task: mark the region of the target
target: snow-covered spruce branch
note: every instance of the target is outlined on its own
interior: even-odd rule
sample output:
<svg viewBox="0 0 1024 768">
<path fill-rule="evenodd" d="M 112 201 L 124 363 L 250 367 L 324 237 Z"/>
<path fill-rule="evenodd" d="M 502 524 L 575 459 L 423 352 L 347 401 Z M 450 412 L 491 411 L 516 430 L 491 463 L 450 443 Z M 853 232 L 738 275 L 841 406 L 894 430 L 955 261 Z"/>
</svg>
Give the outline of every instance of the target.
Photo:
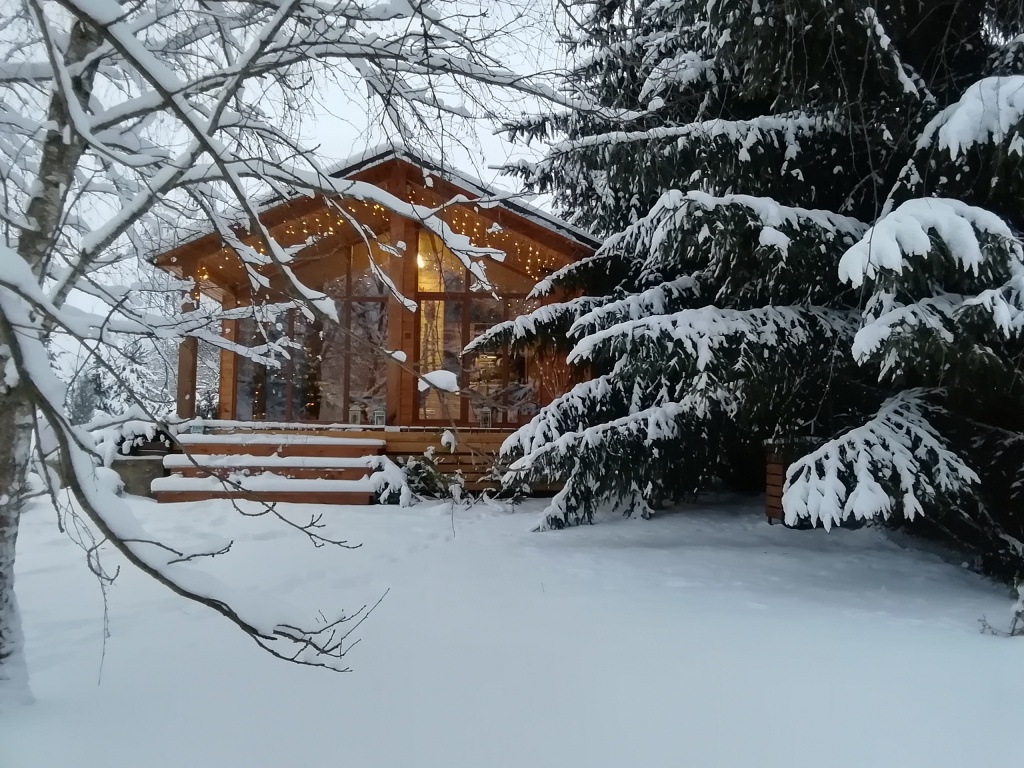
<svg viewBox="0 0 1024 768">
<path fill-rule="evenodd" d="M 557 439 L 567 431 L 576 431 L 594 417 L 595 406 L 613 407 L 615 400 L 624 400 L 626 396 L 621 384 L 612 374 L 606 374 L 576 385 L 568 392 L 558 397 L 551 403 L 543 407 L 529 422 L 507 438 L 500 449 L 501 456 L 506 459 L 531 454 Z"/>
<path fill-rule="evenodd" d="M 991 211 L 951 199 L 926 198 L 907 201 L 880 219 L 840 260 L 839 277 L 854 286 L 869 285 L 872 291 L 865 303 L 862 328 L 857 334 L 852 350 L 857 361 L 881 359 L 883 375 L 911 364 L 904 342 L 931 334 L 939 344 L 968 346 L 976 359 L 991 357 L 986 345 L 986 328 L 1008 339 L 1019 335 L 1024 315 L 1024 247 L 1007 222 Z M 942 284 L 935 285 L 936 275 L 942 275 Z"/>
<path fill-rule="evenodd" d="M 619 441 L 637 439 L 650 448 L 655 446 L 660 441 L 671 440 L 678 435 L 678 418 L 688 412 L 687 404 L 669 402 L 579 430 L 561 432 L 542 442 L 536 430 L 532 440 L 533 450 L 512 462 L 509 467 L 507 481 L 515 479 L 519 476 L 552 480 L 559 478 L 561 462 L 567 457 L 581 456 L 588 450 L 602 443 L 610 436 Z M 516 441 L 524 444 L 529 439 L 524 436 Z M 503 455 L 507 446 L 512 447 L 510 438 L 503 447 Z"/>
<path fill-rule="evenodd" d="M 1024 249 L 1005 220 L 990 211 L 954 199 L 922 198 L 905 202 L 879 220 L 843 256 L 839 265 L 840 278 L 857 288 L 869 280 L 886 288 L 896 279 L 926 283 L 928 273 L 912 274 L 915 266 L 922 266 L 925 259 L 944 259 L 964 274 L 983 281 L 1007 274 L 1010 265 L 1024 265 Z"/>
<path fill-rule="evenodd" d="M 719 309 L 713 306 L 689 309 L 669 315 L 648 317 L 622 322 L 586 336 L 577 343 L 568 357 L 569 363 L 579 363 L 597 358 L 615 358 L 623 356 L 629 349 L 648 342 L 668 344 L 677 353 L 692 359 L 694 368 L 699 371 L 721 362 L 720 353 L 726 346 L 778 347 L 784 344 L 800 346 L 809 342 L 814 334 L 835 338 L 846 338 L 852 335 L 857 324 L 853 312 L 815 307 L 768 307 L 749 310 Z"/>
<path fill-rule="evenodd" d="M 691 303 L 700 298 L 700 282 L 691 275 L 685 275 L 641 292 L 617 300 L 595 301 L 595 306 L 577 318 L 570 329 L 570 335 L 581 336 L 616 324 L 654 316 L 672 314 L 682 309 L 681 305 Z"/>
<path fill-rule="evenodd" d="M 923 129 L 917 141 L 917 152 L 939 151 L 947 153 L 954 161 L 976 145 L 998 145 L 1006 143 L 1009 154 L 1020 156 L 1024 153 L 1024 137 L 1021 133 L 1021 123 L 1024 118 L 1024 75 L 1016 74 L 1011 76 L 984 78 L 969 86 L 959 100 L 935 115 Z"/>
<path fill-rule="evenodd" d="M 638 275 L 641 285 L 653 287 L 680 274 L 680 269 L 698 281 L 721 286 L 715 293 L 704 292 L 705 301 L 730 304 L 747 291 L 746 270 L 758 269 L 767 258 L 775 261 L 761 292 L 774 303 L 827 301 L 834 299 L 834 291 L 821 289 L 816 293 L 803 276 L 805 270 L 828 270 L 845 250 L 854 245 L 868 227 L 856 219 L 825 211 L 782 205 L 768 198 L 736 194 L 717 196 L 694 190 L 672 190 L 665 191 L 647 214 L 622 231 L 608 238 L 597 255 L 635 253 L 646 254 Z"/>
<path fill-rule="evenodd" d="M 803 519 L 828 528 L 850 518 L 858 520 L 886 519 L 897 513 L 911 520 L 943 501 L 955 506 L 958 500 L 970 498 L 979 479 L 975 471 L 951 448 L 943 435 L 929 420 L 930 406 L 919 391 L 909 389 L 885 402 L 874 418 L 836 438 L 792 464 L 787 473 L 783 502 L 787 523 L 794 524 Z"/>
<path fill-rule="evenodd" d="M 964 301 L 958 314 L 958 318 L 966 322 L 980 315 L 993 325 L 997 331 L 1006 338 L 1019 337 L 1024 331 L 1024 268 L 1019 273 L 1014 275 L 1002 286 L 986 290 Z"/>
<path fill-rule="evenodd" d="M 935 334 L 948 344 L 954 340 L 952 328 L 954 316 L 965 301 L 962 295 L 942 293 L 905 305 L 893 293 L 879 292 L 872 295 L 865 306 L 864 323 L 854 338 L 851 352 L 855 360 L 864 363 L 879 355 L 881 349 L 890 350 L 900 339 L 927 333 Z M 882 355 L 881 375 L 885 376 L 900 362 L 895 355 Z"/>
<path fill-rule="evenodd" d="M 528 295 L 528 299 L 539 299 L 550 295 L 558 288 L 570 291 L 580 285 L 588 285 L 597 281 L 597 276 L 602 275 L 614 274 L 626 264 L 619 253 L 602 249 L 597 253 L 567 265 L 561 268 L 537 283 Z"/>
<path fill-rule="evenodd" d="M 603 303 L 606 299 L 593 297 L 578 297 L 567 301 L 543 305 L 529 313 L 495 325 L 473 340 L 465 348 L 462 354 L 467 355 L 498 348 L 507 345 L 514 348 L 535 344 L 540 338 L 567 337 L 569 330 L 581 316 L 585 316 L 592 311 L 594 307 Z"/>
<path fill-rule="evenodd" d="M 838 122 L 833 115 L 815 116 L 799 113 L 791 113 L 774 116 L 765 116 L 747 120 L 735 120 L 716 118 L 679 126 L 660 126 L 643 130 L 610 132 L 567 140 L 553 145 L 552 154 L 541 163 L 553 164 L 559 161 L 559 155 L 586 151 L 617 149 L 632 144 L 655 142 L 673 143 L 680 150 L 694 143 L 721 140 L 738 148 L 737 155 L 740 160 L 749 161 L 753 149 L 759 145 L 785 150 L 788 156 L 794 156 L 800 152 L 800 139 L 809 138 L 837 127 Z"/>
<path fill-rule="evenodd" d="M 761 227 L 797 234 L 810 228 L 827 242 L 852 240 L 851 245 L 866 231 L 867 225 L 853 218 L 826 211 L 784 205 L 768 198 L 739 194 L 717 196 L 696 190 L 669 190 L 664 193 L 646 216 L 631 227 L 607 240 L 604 247 L 611 249 L 630 242 L 643 241 L 657 245 L 664 241 L 674 228 L 685 227 L 696 217 L 706 214 L 730 215 L 731 211 L 743 216 L 748 221 Z"/>
<path fill-rule="evenodd" d="M 920 103 L 931 105 L 936 103 L 935 97 L 930 91 L 924 79 L 909 65 L 903 60 L 878 14 L 874 8 L 866 7 L 854 16 L 870 38 L 870 49 L 884 68 L 887 64 L 908 96 Z"/>
</svg>

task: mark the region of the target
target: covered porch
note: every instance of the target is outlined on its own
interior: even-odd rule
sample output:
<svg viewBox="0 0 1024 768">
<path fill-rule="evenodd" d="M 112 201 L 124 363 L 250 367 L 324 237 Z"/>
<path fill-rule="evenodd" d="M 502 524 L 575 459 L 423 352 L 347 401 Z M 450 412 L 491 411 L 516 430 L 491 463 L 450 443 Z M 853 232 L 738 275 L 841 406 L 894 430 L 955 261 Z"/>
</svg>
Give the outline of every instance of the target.
<svg viewBox="0 0 1024 768">
<path fill-rule="evenodd" d="M 485 258 L 486 282 L 473 273 L 432 233 L 421 224 L 366 201 L 302 197 L 269 207 L 261 218 L 282 246 L 311 243 L 298 252 L 292 268 L 303 283 L 333 299 L 339 322 L 322 322 L 297 309 L 286 310 L 259 324 L 251 317 L 223 322 L 224 338 L 247 347 L 285 341 L 290 351 L 271 365 L 225 350 L 220 351 L 217 415 L 222 422 L 304 424 L 314 427 L 449 427 L 512 430 L 570 385 L 568 368 L 560 361 L 535 359 L 505 350 L 465 357 L 461 353 L 471 340 L 494 325 L 522 314 L 536 304 L 526 296 L 540 278 L 592 252 L 595 241 L 568 225 L 520 204 L 471 203 L 485 192 L 470 182 L 396 149 L 338 170 L 340 176 L 371 182 L 407 202 L 444 211 L 440 215 L 456 233 L 466 235 L 474 245 L 504 251 L 504 262 Z M 225 309 L 270 307 L 288 297 L 281 276 L 267 267 L 265 284 L 255 289 L 237 254 L 216 236 L 207 235 L 159 256 L 156 264 L 196 283 L 198 293 L 220 302 Z M 190 338 L 180 348 L 177 387 L 178 415 L 185 418 L 195 417 L 198 343 Z M 453 375 L 459 391 L 420 386 L 422 376 L 440 370 Z M 239 238 L 259 249 L 255 239 L 240 231 Z M 445 205 L 457 197 L 470 202 Z"/>
<path fill-rule="evenodd" d="M 480 199 L 490 193 L 474 181 L 400 150 L 390 149 L 352 162 L 336 171 L 339 177 L 369 182 L 421 210 L 435 211 L 449 228 L 478 247 L 504 252 L 504 260 L 482 259 L 486 279 L 460 259 L 422 222 L 390 212 L 378 204 L 361 199 L 302 197 L 266 205 L 260 219 L 280 245 L 298 247 L 290 267 L 301 282 L 332 299 L 338 321 L 321 321 L 292 303 L 282 275 L 269 265 L 249 274 L 236 251 L 215 234 L 204 235 L 159 256 L 155 264 L 196 285 L 184 309 L 212 300 L 237 316 L 222 323 L 224 340 L 251 350 L 267 343 L 285 347 L 274 361 L 227 348 L 219 351 L 216 418 L 192 422 L 195 431 L 177 435 L 181 452 L 163 458 L 164 476 L 152 481 L 152 491 L 164 502 L 223 497 L 322 503 L 367 503 L 378 495 L 398 460 L 421 456 L 432 448 L 439 471 L 462 474 L 467 491 L 493 487 L 493 461 L 505 438 L 574 382 L 561 359 L 539 359 L 505 349 L 486 354 L 463 355 L 468 344 L 487 329 L 530 310 L 535 302 L 527 296 L 538 280 L 594 251 L 593 237 L 511 198 Z M 198 341 L 189 337 L 179 349 L 176 410 L 184 420 L 196 417 Z M 235 234 L 243 244 L 261 252 L 260 242 L 240 228 Z"/>
</svg>

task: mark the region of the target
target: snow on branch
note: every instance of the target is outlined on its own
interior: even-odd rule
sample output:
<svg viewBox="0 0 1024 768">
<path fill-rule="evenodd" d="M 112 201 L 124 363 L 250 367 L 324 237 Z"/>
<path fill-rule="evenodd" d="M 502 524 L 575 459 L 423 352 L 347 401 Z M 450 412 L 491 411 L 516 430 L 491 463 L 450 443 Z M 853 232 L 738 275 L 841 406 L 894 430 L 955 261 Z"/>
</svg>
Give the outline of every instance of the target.
<svg viewBox="0 0 1024 768">
<path fill-rule="evenodd" d="M 762 145 L 785 149 L 786 157 L 791 159 L 800 153 L 800 139 L 812 137 L 837 128 L 840 122 L 831 116 L 814 116 L 802 113 L 763 116 L 747 120 L 733 120 L 717 118 L 675 126 L 660 126 L 644 130 L 630 131 L 614 131 L 591 135 L 556 143 L 543 163 L 549 164 L 555 162 L 558 156 L 586 150 L 619 148 L 626 145 L 643 144 L 658 141 L 672 141 L 679 150 L 685 149 L 693 143 L 703 141 L 723 140 L 737 146 L 740 161 L 750 161 L 753 148 Z"/>
<path fill-rule="evenodd" d="M 658 220 L 669 214 L 681 215 L 690 208 L 711 212 L 729 208 L 739 209 L 763 226 L 778 230 L 811 226 L 821 230 L 825 234 L 849 236 L 860 236 L 867 227 L 856 219 L 827 211 L 788 206 L 779 203 L 769 198 L 738 194 L 717 196 L 696 190 L 683 191 L 671 189 L 661 197 L 646 219 L 653 221 Z M 636 229 L 643 226 L 642 222 L 637 222 Z"/>
<path fill-rule="evenodd" d="M 943 293 L 909 303 L 903 303 L 891 292 L 877 292 L 869 300 L 864 312 L 864 323 L 855 336 L 851 350 L 855 360 L 863 364 L 891 345 L 896 338 L 922 332 L 934 333 L 946 343 L 952 343 L 954 339 L 952 324 L 957 312 L 964 302 L 963 295 Z M 881 376 L 887 375 L 899 362 L 899 356 L 891 354 L 884 356 L 881 367 Z"/>
<path fill-rule="evenodd" d="M 769 306 L 747 310 L 720 309 L 713 306 L 684 310 L 673 314 L 626 321 L 588 335 L 578 342 L 569 355 L 568 362 L 577 364 L 600 357 L 619 358 L 635 345 L 646 343 L 668 343 L 675 352 L 691 358 L 697 371 L 702 371 L 720 359 L 721 352 L 727 347 L 750 345 L 754 348 L 772 348 L 784 345 L 802 345 L 810 341 L 813 334 L 823 334 L 835 338 L 852 336 L 857 323 L 851 312 L 823 308 L 777 307 Z"/>
<path fill-rule="evenodd" d="M 978 313 L 982 313 L 988 317 L 998 331 L 1006 338 L 1020 336 L 1024 331 L 1024 267 L 1001 286 L 986 290 L 964 301 L 959 316 L 965 320 Z"/>
<path fill-rule="evenodd" d="M 775 258 L 778 267 L 770 272 L 771 279 L 764 282 L 764 298 L 771 297 L 772 302 L 831 300 L 835 295 L 832 281 L 808 282 L 805 270 L 825 268 L 864 233 L 868 227 L 858 220 L 826 211 L 782 205 L 769 198 L 735 194 L 717 196 L 696 190 L 670 190 L 662 194 L 649 213 L 621 232 L 609 238 L 598 252 L 599 256 L 611 253 L 644 254 L 640 281 L 649 285 L 658 283 L 683 271 L 700 280 L 700 270 L 716 276 L 722 295 L 731 295 L 749 283 L 747 270 L 762 270 L 764 258 Z M 720 301 L 719 295 L 704 296 L 706 301 Z"/>
<path fill-rule="evenodd" d="M 782 500 L 787 522 L 792 525 L 803 519 L 830 528 L 850 518 L 858 520 L 887 519 L 897 512 L 912 520 L 937 501 L 955 502 L 971 495 L 971 486 L 980 482 L 976 473 L 961 457 L 951 450 L 940 432 L 929 420 L 930 408 L 918 390 L 908 390 L 886 401 L 870 421 L 832 440 L 792 464 L 788 471 Z"/>
<path fill-rule="evenodd" d="M 917 145 L 919 152 L 935 148 L 948 152 L 954 160 L 974 146 L 987 143 L 1000 144 L 1012 136 L 1008 150 L 1011 154 L 1024 155 L 1024 140 L 1019 127 L 1024 117 L 1024 75 L 985 78 L 971 85 L 957 102 L 944 109 L 929 122 L 922 132 Z"/>
<path fill-rule="evenodd" d="M 867 280 L 877 280 L 884 273 L 898 276 L 913 271 L 917 260 L 940 257 L 950 258 L 959 269 L 976 277 L 1007 269 L 1006 262 L 1024 265 L 1024 250 L 1008 224 L 998 215 L 955 199 L 935 198 L 921 198 L 907 201 L 881 219 L 865 233 L 861 239 L 843 255 L 839 265 L 839 278 L 857 288 Z"/>
<path fill-rule="evenodd" d="M 468 355 L 499 348 L 504 345 L 523 346 L 542 340 L 565 337 L 575 321 L 606 300 L 606 298 L 584 296 L 562 302 L 543 305 L 527 314 L 496 324 L 474 339 L 465 348 L 462 355 Z"/>
<path fill-rule="evenodd" d="M 539 299 L 550 295 L 558 288 L 570 288 L 590 282 L 589 278 L 596 275 L 613 273 L 621 263 L 619 254 L 602 249 L 596 253 L 560 268 L 537 283 L 528 295 L 527 299 Z"/>
<path fill-rule="evenodd" d="M 871 49 L 880 59 L 882 56 L 889 57 L 889 62 L 905 93 L 912 96 L 919 97 L 926 103 L 931 104 L 935 102 L 934 95 L 929 91 L 923 78 L 906 63 L 902 59 L 874 8 L 868 7 L 861 10 L 859 15 L 865 29 L 873 39 Z"/>
<path fill-rule="evenodd" d="M 535 465 L 554 460 L 602 443 L 611 435 L 620 440 L 627 436 L 640 437 L 648 447 L 657 442 L 671 440 L 679 434 L 677 418 L 689 411 L 685 403 L 667 402 L 609 421 L 575 431 L 567 431 L 537 446 L 529 453 L 513 462 L 509 468 L 510 479 L 517 473 L 531 470 Z"/>
<path fill-rule="evenodd" d="M 499 450 L 503 457 L 511 457 L 517 454 L 528 455 L 557 439 L 566 431 L 578 430 L 583 422 L 603 406 L 607 407 L 624 397 L 621 383 L 611 375 L 606 374 L 575 385 L 569 392 L 559 396 L 551 403 L 541 408 L 529 422 L 507 438 Z"/>
<path fill-rule="evenodd" d="M 655 315 L 664 315 L 677 311 L 680 302 L 694 299 L 700 296 L 700 284 L 694 277 L 687 275 L 643 291 L 617 300 L 599 303 L 577 319 L 570 329 L 570 335 L 580 336 L 611 325 L 632 320 L 637 320 Z"/>
<path fill-rule="evenodd" d="M 683 50 L 660 60 L 652 67 L 644 82 L 639 95 L 640 100 L 647 100 L 656 97 L 671 86 L 677 87 L 690 85 L 701 80 L 712 80 L 714 75 L 715 61 L 704 57 L 694 51 Z"/>
</svg>

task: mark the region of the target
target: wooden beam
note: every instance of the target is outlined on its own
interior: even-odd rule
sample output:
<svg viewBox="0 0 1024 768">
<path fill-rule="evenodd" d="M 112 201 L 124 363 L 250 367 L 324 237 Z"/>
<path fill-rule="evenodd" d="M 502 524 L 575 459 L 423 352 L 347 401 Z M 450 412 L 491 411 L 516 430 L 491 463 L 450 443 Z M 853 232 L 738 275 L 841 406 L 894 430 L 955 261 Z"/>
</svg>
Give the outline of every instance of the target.
<svg viewBox="0 0 1024 768">
<path fill-rule="evenodd" d="M 182 418 L 194 418 L 196 414 L 196 389 L 198 354 L 198 339 L 190 336 L 185 338 L 179 347 L 178 362 L 176 399 L 177 407 L 177 415 Z M 198 295 L 192 295 L 182 306 L 182 312 L 194 311 L 198 305 Z"/>
<path fill-rule="evenodd" d="M 238 354 L 234 352 L 221 349 L 220 354 L 220 359 L 218 389 L 218 418 L 224 420 L 234 419 L 236 411 L 237 371 Z M 238 339 L 238 320 L 224 320 L 222 324 L 222 334 L 225 338 L 237 343 Z M 237 306 L 237 301 L 232 297 L 226 297 L 222 303 L 223 309 L 231 309 Z"/>
<path fill-rule="evenodd" d="M 402 219 L 403 229 L 403 239 L 407 246 L 401 265 L 404 290 L 403 295 L 412 300 L 418 300 L 418 272 L 417 259 L 420 228 L 416 222 L 408 219 Z M 399 425 L 410 425 L 414 423 L 417 409 L 418 384 L 416 376 L 404 370 L 399 377 Z M 410 311 L 404 307 L 399 307 L 401 335 L 398 346 L 394 348 L 405 352 L 407 365 L 415 365 L 417 361 L 415 355 L 417 344 L 416 335 L 419 313 Z"/>
<path fill-rule="evenodd" d="M 389 257 L 388 272 L 398 291 L 407 299 L 416 300 L 418 275 L 416 259 L 418 251 L 419 226 L 417 222 L 392 213 L 390 227 L 390 243 L 397 248 L 400 244 L 405 247 L 402 251 Z M 416 378 L 395 361 L 389 361 L 387 368 L 387 394 L 386 407 L 388 424 L 409 425 L 413 423 L 416 406 Z M 410 366 L 415 364 L 415 334 L 417 314 L 409 310 L 393 294 L 388 301 L 388 347 L 390 351 L 402 351 L 405 355 L 405 365 Z M 390 168 L 385 188 L 393 195 L 405 201 L 409 201 L 409 180 L 404 164 L 396 163 Z"/>
</svg>

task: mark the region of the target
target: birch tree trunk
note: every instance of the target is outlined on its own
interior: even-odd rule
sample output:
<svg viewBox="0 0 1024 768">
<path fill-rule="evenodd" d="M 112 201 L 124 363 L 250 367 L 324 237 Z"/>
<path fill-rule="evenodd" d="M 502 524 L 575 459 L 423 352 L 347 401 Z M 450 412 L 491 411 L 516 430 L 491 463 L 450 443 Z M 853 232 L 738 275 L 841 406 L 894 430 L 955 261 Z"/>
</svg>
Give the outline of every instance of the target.
<svg viewBox="0 0 1024 768">
<path fill-rule="evenodd" d="M 23 634 L 14 586 L 14 571 L 18 530 L 32 452 L 32 435 L 35 405 L 26 388 L 6 379 L 16 369 L 10 357 L 14 345 L 9 337 L 14 331 L 6 317 L 0 317 L 0 366 L 5 378 L 0 380 L 0 702 L 29 700 L 28 676 L 23 651 Z M 47 110 L 48 129 L 42 145 L 37 188 L 26 209 L 28 220 L 35 223 L 34 229 L 24 231 L 16 250 L 38 276 L 44 275 L 60 228 L 61 218 L 77 167 L 86 148 L 84 140 L 73 128 L 65 90 L 53 88 Z M 65 58 L 65 65 L 77 65 L 95 52 L 102 40 L 92 26 L 79 22 L 73 25 Z M 96 66 L 90 65 L 74 78 L 71 90 L 82 109 L 87 105 L 93 89 Z"/>
<path fill-rule="evenodd" d="M 14 586 L 15 557 L 21 511 L 31 453 L 32 408 L 19 390 L 15 388 L 0 396 L 0 707 L 7 703 L 23 703 L 31 700 L 24 654 L 22 626 Z M 4 342 L 4 334 L 0 332 L 0 343 Z"/>
</svg>

